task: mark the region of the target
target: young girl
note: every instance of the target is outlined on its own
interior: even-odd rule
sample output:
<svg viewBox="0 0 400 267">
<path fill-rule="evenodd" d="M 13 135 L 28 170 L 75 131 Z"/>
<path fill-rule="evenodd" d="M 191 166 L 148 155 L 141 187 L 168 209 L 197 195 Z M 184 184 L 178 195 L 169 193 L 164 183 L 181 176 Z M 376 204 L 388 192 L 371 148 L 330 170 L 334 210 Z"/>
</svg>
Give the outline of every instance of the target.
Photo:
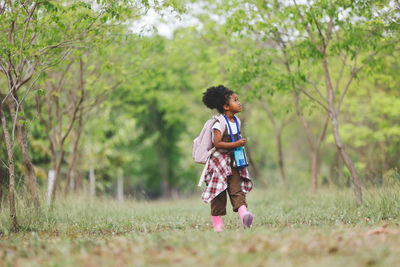
<svg viewBox="0 0 400 267">
<path fill-rule="evenodd" d="M 207 203 L 211 202 L 211 218 L 214 231 L 221 232 L 224 225 L 220 216 L 226 215 L 226 204 L 227 200 L 226 193 L 228 193 L 234 212 L 238 212 L 243 226 L 250 227 L 253 219 L 253 215 L 247 211 L 246 194 L 251 191 L 253 185 L 247 168 L 235 168 L 233 165 L 234 160 L 233 151 L 234 148 L 243 146 L 247 143 L 245 138 L 238 140 L 237 127 L 235 121 L 235 114 L 243 110 L 236 93 L 221 85 L 217 87 L 211 87 L 207 89 L 203 96 L 203 102 L 208 108 L 217 110 L 220 114 L 212 128 L 213 144 L 216 150 L 211 157 L 204 180 L 207 185 L 202 195 L 202 199 Z M 229 122 L 231 130 L 235 141 L 233 143 L 226 120 L 224 115 Z M 239 132 L 240 130 L 240 120 L 237 119 L 239 123 Z"/>
</svg>

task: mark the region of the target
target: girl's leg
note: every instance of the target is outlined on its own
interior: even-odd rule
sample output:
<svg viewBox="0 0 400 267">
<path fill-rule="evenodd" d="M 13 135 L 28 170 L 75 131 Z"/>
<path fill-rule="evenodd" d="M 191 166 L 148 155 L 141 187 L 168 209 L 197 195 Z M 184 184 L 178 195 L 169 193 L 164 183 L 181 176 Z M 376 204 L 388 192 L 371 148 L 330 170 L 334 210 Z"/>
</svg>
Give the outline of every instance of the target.
<svg viewBox="0 0 400 267">
<path fill-rule="evenodd" d="M 247 211 L 247 207 L 244 205 L 242 205 L 238 210 L 239 215 L 243 226 L 247 227 L 251 227 L 253 219 L 253 214 Z"/>
<path fill-rule="evenodd" d="M 222 221 L 221 216 L 211 216 L 212 224 L 213 222 L 213 227 L 215 232 L 221 232 L 224 225 Z"/>
<path fill-rule="evenodd" d="M 247 227 L 251 227 L 252 221 L 253 221 L 253 217 L 252 213 L 248 212 L 247 209 L 246 196 L 244 192 L 242 191 L 241 186 L 242 179 L 239 173 L 236 168 L 232 168 L 232 176 L 229 177 L 228 182 L 228 191 L 231 203 L 234 211 L 239 213 L 240 218 L 243 226 Z"/>
<path fill-rule="evenodd" d="M 226 190 L 217 195 L 212 201 L 211 199 L 211 218 L 213 226 L 215 232 L 221 232 L 224 225 L 222 221 L 221 216 L 226 215 Z"/>
</svg>

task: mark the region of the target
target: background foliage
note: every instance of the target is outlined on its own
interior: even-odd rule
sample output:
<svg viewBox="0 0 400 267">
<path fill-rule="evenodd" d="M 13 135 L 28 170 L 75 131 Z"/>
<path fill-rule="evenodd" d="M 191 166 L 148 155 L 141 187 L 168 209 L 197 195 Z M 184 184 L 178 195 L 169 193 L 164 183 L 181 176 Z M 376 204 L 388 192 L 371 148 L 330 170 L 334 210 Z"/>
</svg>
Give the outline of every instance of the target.
<svg viewBox="0 0 400 267">
<path fill-rule="evenodd" d="M 339 120 L 342 139 L 359 173 L 364 187 L 379 186 L 399 177 L 400 130 L 399 17 L 393 1 L 321 1 L 296 9 L 292 3 L 280 4 L 280 12 L 271 15 L 278 1 L 268 1 L 267 5 L 261 7 L 262 1 L 226 1 L 206 3 L 203 12 L 192 12 L 182 3 L 149 4 L 145 2 L 132 8 L 129 1 L 122 1 L 119 7 L 112 1 L 102 3 L 100 21 L 109 21 L 107 27 L 94 29 L 86 40 L 76 46 L 55 66 L 43 72 L 24 101 L 30 153 L 42 192 L 47 188 L 47 174 L 51 166 L 50 145 L 36 107 L 36 100 L 44 98 L 53 77 L 60 74 L 73 58 L 81 57 L 84 65 L 85 102 L 81 108 L 84 125 L 77 152 L 76 181 L 75 190 L 88 190 L 89 169 L 94 168 L 96 175 L 96 189 L 98 194 L 115 195 L 118 172 L 124 177 L 125 195 L 137 198 L 168 197 L 194 193 L 201 166 L 192 163 L 191 154 L 192 140 L 197 136 L 206 120 L 214 113 L 201 104 L 202 93 L 210 86 L 224 84 L 236 92 L 244 105 L 244 111 L 239 115 L 245 123 L 245 134 L 248 138 L 248 152 L 251 156 L 252 171 L 257 185 L 276 186 L 280 184 L 276 142 L 273 128 L 263 104 L 263 98 L 267 100 L 276 121 L 282 123 L 282 148 L 289 187 L 311 186 L 310 148 L 293 102 L 291 81 L 296 81 L 310 91 L 313 87 L 305 82 L 307 76 L 322 84 L 323 66 L 314 63 L 320 55 L 312 43 L 300 36 L 306 33 L 299 16 L 303 10 L 307 14 L 306 21 L 322 20 L 331 14 L 354 14 L 343 19 L 339 15 L 335 32 L 342 39 L 329 47 L 329 65 L 336 80 L 342 64 L 341 51 L 355 52 L 361 43 L 360 62 L 379 50 L 363 71 L 356 75 L 341 108 Z M 35 27 L 44 33 L 37 42 L 44 46 L 58 42 L 81 27 L 97 21 L 91 13 L 96 4 L 82 1 L 65 9 L 61 3 L 44 5 L 45 15 Z M 167 6 L 178 12 L 185 12 L 198 19 L 198 26 L 183 26 L 176 29 L 170 38 L 162 36 L 155 31 L 150 35 L 132 34 L 132 22 L 151 8 L 165 12 Z M 337 153 L 330 123 L 320 149 L 318 182 L 326 186 L 350 187 L 348 172 Z M 326 113 L 318 104 L 303 95 L 300 100 L 300 106 L 313 134 L 318 135 Z M 68 106 L 70 94 L 78 89 L 79 66 L 75 63 L 66 74 L 65 88 L 57 97 Z M 286 51 L 294 73 L 286 73 L 283 62 L 283 55 L 274 42 L 274 34 L 282 29 L 293 35 L 285 38 L 292 48 Z M 72 150 L 77 121 L 65 144 L 66 155 L 62 163 L 59 189 L 69 186 L 65 183 Z M 0 144 L 0 172 L 2 188 L 7 191 L 7 156 L 3 140 Z M 18 149 L 14 149 L 17 169 L 17 194 L 24 195 L 24 170 Z M 2 26 L 0 44 L 3 54 L 7 49 L 6 28 Z M 0 75 L 1 94 L 7 93 L 7 82 L 4 75 Z M 24 48 L 28 57 L 34 57 L 36 47 L 32 45 Z M 46 56 L 51 57 L 62 55 L 66 48 L 61 47 Z M 69 120 L 63 119 L 60 124 L 65 131 Z M 383 41 L 391 44 L 381 49 Z M 18 58 L 16 49 L 10 53 Z M 344 76 L 352 74 L 347 68 Z M 371 36 L 366 44 L 366 34 Z"/>
</svg>

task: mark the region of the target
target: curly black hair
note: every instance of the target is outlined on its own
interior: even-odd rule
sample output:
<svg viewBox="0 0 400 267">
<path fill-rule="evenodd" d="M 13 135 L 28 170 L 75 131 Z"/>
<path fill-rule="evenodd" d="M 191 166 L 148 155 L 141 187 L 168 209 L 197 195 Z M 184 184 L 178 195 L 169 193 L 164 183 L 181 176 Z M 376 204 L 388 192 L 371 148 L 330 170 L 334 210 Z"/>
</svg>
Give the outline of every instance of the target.
<svg viewBox="0 0 400 267">
<path fill-rule="evenodd" d="M 234 92 L 226 87 L 222 85 L 218 85 L 220 86 L 212 87 L 208 88 L 203 94 L 202 102 L 209 108 L 212 109 L 216 108 L 221 114 L 224 113 L 223 105 L 228 104 L 229 98 Z"/>
</svg>

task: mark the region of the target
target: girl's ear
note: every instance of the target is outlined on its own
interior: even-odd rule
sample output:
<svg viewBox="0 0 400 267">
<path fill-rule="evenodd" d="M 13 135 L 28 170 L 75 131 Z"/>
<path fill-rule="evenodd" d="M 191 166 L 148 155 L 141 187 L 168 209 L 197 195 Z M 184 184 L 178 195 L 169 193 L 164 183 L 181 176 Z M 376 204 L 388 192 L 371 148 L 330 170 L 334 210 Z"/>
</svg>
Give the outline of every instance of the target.
<svg viewBox="0 0 400 267">
<path fill-rule="evenodd" d="M 223 107 L 225 111 L 228 111 L 229 109 L 229 105 L 225 104 L 224 103 Z"/>
</svg>

